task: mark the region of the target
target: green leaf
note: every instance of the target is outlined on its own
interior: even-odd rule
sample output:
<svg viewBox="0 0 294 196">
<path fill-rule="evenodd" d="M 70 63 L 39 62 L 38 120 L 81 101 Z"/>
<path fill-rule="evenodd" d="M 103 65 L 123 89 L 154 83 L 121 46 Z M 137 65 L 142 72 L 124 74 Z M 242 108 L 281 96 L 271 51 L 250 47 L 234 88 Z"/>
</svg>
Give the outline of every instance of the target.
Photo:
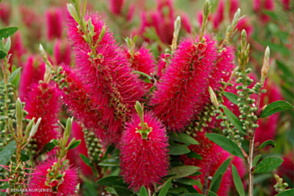
<svg viewBox="0 0 294 196">
<path fill-rule="evenodd" d="M 133 71 L 134 73 L 144 76 L 150 80 L 153 78 L 149 75 L 143 72 L 137 71 Z"/>
<path fill-rule="evenodd" d="M 278 157 L 268 157 L 264 159 L 260 162 L 259 163 L 255 168 L 253 172 L 254 173 L 265 173 L 270 172 L 272 171 L 278 167 L 283 163 L 283 159 L 282 159 Z"/>
<path fill-rule="evenodd" d="M 88 158 L 89 157 L 87 157 L 84 155 L 80 153 L 79 155 L 81 159 L 82 159 L 85 164 L 91 167 L 93 167 L 93 165 Z"/>
<path fill-rule="evenodd" d="M 17 68 L 14 64 L 12 67 L 12 72 L 13 74 L 16 70 L 16 76 L 13 75 L 11 78 L 11 82 L 15 87 L 15 89 L 18 89 L 20 78 L 21 72 L 21 68 Z M 18 69 L 20 70 L 17 70 Z M 12 78 L 13 77 L 15 78 Z"/>
<path fill-rule="evenodd" d="M 272 173 L 263 173 L 265 174 L 255 175 L 253 180 L 253 184 L 259 184 L 263 182 L 266 182 L 266 180 L 273 177 Z"/>
<path fill-rule="evenodd" d="M 26 155 L 24 151 L 21 151 L 21 160 L 25 162 L 29 160 L 29 156 Z"/>
<path fill-rule="evenodd" d="M 235 166 L 232 163 L 232 171 L 233 179 L 236 189 L 240 196 L 245 196 L 245 192 L 242 181 Z"/>
<path fill-rule="evenodd" d="M 186 155 L 190 158 L 193 158 L 201 160 L 203 159 L 200 155 L 192 151 Z"/>
<path fill-rule="evenodd" d="M 8 82 L 11 83 L 15 80 L 18 75 L 20 76 L 21 67 L 17 69 L 11 73 L 9 77 Z M 4 81 L 3 79 L 0 83 L 0 85 L 4 85 Z"/>
<path fill-rule="evenodd" d="M 256 149 L 260 149 L 265 147 L 269 145 L 273 147 L 277 146 L 276 145 L 276 143 L 272 140 L 268 140 L 264 142 Z"/>
<path fill-rule="evenodd" d="M 201 182 L 193 179 L 187 178 L 181 178 L 174 180 L 179 183 L 191 186 L 197 185 L 202 191 L 202 186 Z"/>
<path fill-rule="evenodd" d="M 277 16 L 275 13 L 275 12 L 270 11 L 266 10 L 263 10 L 263 13 L 271 17 L 273 20 L 277 20 L 278 17 Z"/>
<path fill-rule="evenodd" d="M 260 160 L 261 154 L 259 155 L 257 155 L 254 159 L 252 163 L 252 167 L 255 167 L 259 160 Z"/>
<path fill-rule="evenodd" d="M 231 102 L 235 104 L 236 106 L 238 103 L 238 101 L 237 101 L 239 97 L 233 93 L 228 92 L 224 92 L 225 97 Z"/>
<path fill-rule="evenodd" d="M 199 143 L 192 137 L 184 133 L 178 133 L 176 136 L 176 133 L 172 133 L 168 135 L 170 139 L 181 143 L 188 144 L 198 145 Z"/>
<path fill-rule="evenodd" d="M 175 144 L 171 144 L 168 148 L 169 148 L 169 154 L 172 155 L 180 155 L 189 153 L 190 151 L 187 147 L 183 145 L 177 144 L 173 143 Z"/>
<path fill-rule="evenodd" d="M 288 190 L 287 190 L 276 195 L 277 196 L 293 196 L 294 194 L 294 189 L 290 189 Z"/>
<path fill-rule="evenodd" d="M 126 188 L 125 188 L 118 186 L 113 186 L 113 187 L 118 195 L 119 196 L 130 196 L 134 194 L 133 192 Z"/>
<path fill-rule="evenodd" d="M 10 142 L 0 153 L 0 165 L 5 165 L 7 165 L 7 164 L 10 160 L 12 156 L 16 150 L 16 140 L 15 142 L 14 140 Z M 0 166 L 0 172 L 2 169 L 2 167 Z"/>
<path fill-rule="evenodd" d="M 148 196 L 148 193 L 145 187 L 143 185 L 140 190 L 140 196 Z"/>
<path fill-rule="evenodd" d="M 197 193 L 191 193 L 182 195 L 180 196 L 205 196 L 203 194 Z"/>
<path fill-rule="evenodd" d="M 0 31 L 0 39 L 5 38 L 5 39 L 14 34 L 18 29 L 18 27 L 4 27 L 6 28 L 1 28 Z"/>
<path fill-rule="evenodd" d="M 186 166 L 181 166 L 175 167 L 170 169 L 168 175 L 175 175 L 171 178 L 175 179 L 185 177 L 190 175 L 198 171 L 200 168 L 195 166 L 191 166 L 185 165 Z"/>
<path fill-rule="evenodd" d="M 113 186 L 128 187 L 128 185 L 124 183 L 123 179 L 118 176 L 107 176 L 109 177 L 105 177 L 97 181 L 96 183 L 104 186 Z"/>
<path fill-rule="evenodd" d="M 232 154 L 233 155 L 237 156 L 244 159 L 243 154 L 239 146 L 232 141 L 225 137 L 221 135 L 213 133 L 208 133 L 206 134 L 205 134 L 208 139 L 212 141 L 218 145 L 226 151 Z"/>
<path fill-rule="evenodd" d="M 108 157 L 108 153 L 109 154 L 116 148 L 112 145 L 110 145 L 107 149 L 102 159 L 103 160 L 107 158 Z"/>
<path fill-rule="evenodd" d="M 0 51 L 0 59 L 4 59 L 7 55 L 7 53 L 5 51 L 1 50 Z"/>
<path fill-rule="evenodd" d="M 119 166 L 119 156 L 117 155 L 112 157 L 111 157 L 102 161 L 97 165 L 101 166 L 110 166 L 112 167 Z"/>
<path fill-rule="evenodd" d="M 294 106 L 289 103 L 285 101 L 283 101 L 279 100 L 281 101 L 277 101 L 270 103 L 272 104 L 267 105 L 266 107 L 263 111 L 259 118 L 262 118 L 267 117 L 275 113 L 280 112 L 286 110 L 293 109 L 294 107 Z"/>
<path fill-rule="evenodd" d="M 222 163 L 222 165 L 218 168 L 213 177 L 210 184 L 210 190 L 214 192 L 217 192 L 219 188 L 222 178 L 228 167 L 231 161 L 231 158 L 228 159 Z"/>
<path fill-rule="evenodd" d="M 71 145 L 68 149 L 69 150 L 76 148 L 78 145 L 79 147 L 79 145 L 81 142 L 81 140 L 78 140 L 76 141 L 72 144 Z"/>
<path fill-rule="evenodd" d="M 52 142 L 47 143 L 44 147 L 43 146 L 42 152 L 46 153 L 51 151 L 56 145 Z"/>
<path fill-rule="evenodd" d="M 242 133 L 246 135 L 248 134 L 242 130 L 244 129 L 242 128 L 243 126 L 242 124 L 236 115 L 227 108 L 226 106 L 222 105 L 222 107 L 224 111 L 224 112 L 228 119 L 234 126 L 236 128 Z"/>
<path fill-rule="evenodd" d="M 208 196 L 217 196 L 217 194 L 211 191 L 208 191 L 209 195 L 208 193 Z"/>
<path fill-rule="evenodd" d="M 168 179 L 170 180 L 167 180 L 162 188 L 159 193 L 159 196 L 166 196 L 169 189 L 171 185 L 172 178 Z"/>
</svg>

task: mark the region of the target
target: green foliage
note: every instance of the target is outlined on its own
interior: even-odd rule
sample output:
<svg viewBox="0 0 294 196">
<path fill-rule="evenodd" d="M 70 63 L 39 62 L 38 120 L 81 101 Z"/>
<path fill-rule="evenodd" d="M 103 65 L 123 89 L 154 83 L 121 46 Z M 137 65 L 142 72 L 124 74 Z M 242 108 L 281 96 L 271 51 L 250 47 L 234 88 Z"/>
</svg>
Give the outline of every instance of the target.
<svg viewBox="0 0 294 196">
<path fill-rule="evenodd" d="M 169 139 L 182 143 L 187 144 L 191 144 L 195 145 L 199 144 L 194 138 L 184 133 L 177 133 L 177 135 L 174 131 L 173 133 L 169 134 Z"/>
<path fill-rule="evenodd" d="M 270 116 L 274 114 L 275 113 L 280 112 L 286 110 L 294 109 L 294 106 L 289 103 L 285 101 L 276 101 L 272 103 L 267 106 L 266 107 L 262 112 L 259 118 L 262 118 Z"/>
<path fill-rule="evenodd" d="M 231 161 L 231 158 L 228 159 L 222 163 L 222 165 L 218 168 L 213 177 L 210 184 L 210 190 L 216 193 L 218 190 L 222 180 L 222 178 L 228 167 Z"/>
<path fill-rule="evenodd" d="M 97 165 L 101 166 L 108 166 L 112 167 L 119 166 L 119 156 L 117 155 L 112 157 L 111 157 L 102 161 Z"/>
<path fill-rule="evenodd" d="M 290 189 L 288 190 L 287 190 L 276 195 L 277 196 L 293 196 L 294 194 L 294 189 Z"/>
<path fill-rule="evenodd" d="M 6 28 L 1 28 L 0 31 L 0 38 L 4 38 L 5 39 L 14 34 L 18 29 L 18 27 L 4 27 Z"/>
<path fill-rule="evenodd" d="M 81 140 L 78 140 L 76 141 L 69 146 L 68 145 L 68 150 L 70 150 L 76 148 L 78 145 L 79 147 L 79 145 L 81 142 Z"/>
<path fill-rule="evenodd" d="M 170 144 L 169 148 L 168 146 L 169 150 L 169 154 L 172 155 L 180 155 L 189 153 L 190 151 L 186 146 L 174 143 L 172 144 Z"/>
<path fill-rule="evenodd" d="M 252 167 L 255 167 L 259 160 L 260 160 L 261 156 L 262 155 L 257 155 L 254 159 L 252 163 Z"/>
<path fill-rule="evenodd" d="M 212 141 L 218 145 L 226 151 L 232 154 L 233 155 L 237 156 L 244 159 L 243 154 L 239 146 L 232 141 L 221 135 L 213 133 L 208 133 L 206 134 L 205 134 L 208 139 Z"/>
<path fill-rule="evenodd" d="M 191 166 L 185 165 L 186 166 L 181 166 L 175 167 L 170 169 L 168 175 L 175 175 L 171 177 L 174 179 L 185 177 L 190 175 L 198 171 L 200 168 L 195 166 Z"/>
<path fill-rule="evenodd" d="M 238 104 L 238 99 L 239 97 L 233 93 L 228 92 L 224 92 L 224 95 L 228 100 L 236 105 Z"/>
<path fill-rule="evenodd" d="M 140 196 L 148 196 L 148 193 L 145 187 L 143 185 L 140 190 Z"/>
<path fill-rule="evenodd" d="M 13 83 L 14 82 L 16 84 L 16 82 L 13 81 L 17 80 L 19 80 L 21 71 L 22 68 L 20 68 L 22 67 L 18 68 L 11 73 L 8 80 L 9 83 Z M 4 81 L 3 79 L 0 83 L 0 86 L 3 86 L 4 85 Z"/>
<path fill-rule="evenodd" d="M 166 181 L 164 185 L 160 191 L 158 196 L 166 196 L 169 189 L 171 185 L 172 178 L 171 178 L 167 181 Z"/>
<path fill-rule="evenodd" d="M 222 107 L 224 111 L 225 114 L 230 122 L 242 133 L 246 135 L 247 135 L 247 133 L 243 131 L 242 124 L 236 115 L 227 108 L 226 106 L 222 105 Z"/>
<path fill-rule="evenodd" d="M 264 159 L 260 162 L 258 164 L 253 171 L 253 173 L 265 173 L 270 172 L 277 168 L 278 167 L 283 163 L 283 159 L 282 159 L 278 157 L 268 157 Z"/>
<path fill-rule="evenodd" d="M 232 171 L 233 179 L 236 189 L 240 196 L 245 196 L 245 192 L 242 181 L 235 166 L 232 163 Z"/>
<path fill-rule="evenodd" d="M 1 165 L 6 165 L 10 160 L 16 149 L 16 141 L 11 141 L 0 153 L 0 165 Z M 0 166 L 0 172 L 2 169 L 2 167 Z"/>
<path fill-rule="evenodd" d="M 276 143 L 272 140 L 268 140 L 264 142 L 256 149 L 261 149 L 269 145 L 273 147 L 277 146 L 276 145 Z"/>
</svg>

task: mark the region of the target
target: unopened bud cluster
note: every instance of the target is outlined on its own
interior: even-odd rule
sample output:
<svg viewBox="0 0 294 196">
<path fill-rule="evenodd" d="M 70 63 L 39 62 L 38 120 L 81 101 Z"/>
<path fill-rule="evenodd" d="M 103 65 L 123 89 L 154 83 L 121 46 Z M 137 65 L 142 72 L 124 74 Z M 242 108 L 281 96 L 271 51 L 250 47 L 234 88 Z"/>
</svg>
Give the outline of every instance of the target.
<svg viewBox="0 0 294 196">
<path fill-rule="evenodd" d="M 276 173 L 274 176 L 275 178 L 277 183 L 274 185 L 275 191 L 279 193 L 285 191 L 288 186 L 289 186 L 287 182 L 283 182 L 283 178 L 280 178 Z"/>
<path fill-rule="evenodd" d="M 96 163 L 96 164 L 100 162 L 103 155 L 103 150 L 101 142 L 101 140 L 97 138 L 94 132 L 84 129 L 83 131 L 84 133 L 84 137 L 86 142 L 86 146 L 88 150 L 88 154 L 89 158 L 92 163 Z"/>
<path fill-rule="evenodd" d="M 26 178 L 28 171 L 27 172 L 25 167 L 27 163 L 23 162 L 19 165 L 12 161 L 10 165 L 9 166 L 9 170 L 8 174 L 9 178 L 8 182 L 10 186 L 10 188 L 18 189 L 22 189 L 26 187 L 23 186 L 27 183 L 24 182 L 27 180 Z"/>
</svg>

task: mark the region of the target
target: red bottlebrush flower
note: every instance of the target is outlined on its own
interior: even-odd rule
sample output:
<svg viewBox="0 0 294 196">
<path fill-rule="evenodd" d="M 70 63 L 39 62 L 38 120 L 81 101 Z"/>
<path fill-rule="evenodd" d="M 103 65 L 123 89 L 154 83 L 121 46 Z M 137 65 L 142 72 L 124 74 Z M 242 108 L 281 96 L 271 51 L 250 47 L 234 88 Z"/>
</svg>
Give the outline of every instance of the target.
<svg viewBox="0 0 294 196">
<path fill-rule="evenodd" d="M 182 155 L 181 158 L 185 165 L 193 165 L 201 168 L 200 171 L 202 174 L 195 176 L 190 176 L 190 178 L 195 179 L 200 179 L 200 181 L 203 185 L 206 178 L 213 177 L 214 174 L 221 164 L 230 157 L 230 154 L 222 149 L 222 148 L 211 141 L 203 134 L 205 133 L 199 133 L 195 138 L 199 143 L 199 145 L 190 145 L 188 148 L 192 151 L 198 154 L 202 157 L 202 160 L 197 159 L 193 158 L 188 158 L 187 155 Z M 217 195 L 222 196 L 227 196 L 228 194 L 229 189 L 232 183 L 230 176 L 231 174 L 231 167 L 229 166 L 222 179 L 219 190 L 218 189 Z M 198 188 L 198 187 L 195 186 L 196 189 L 201 192 Z M 209 181 L 208 186 L 208 188 L 210 183 Z"/>
<path fill-rule="evenodd" d="M 47 9 L 45 14 L 46 16 L 47 34 L 48 41 L 49 40 L 51 40 L 55 38 L 61 38 L 62 36 L 62 10 L 59 8 L 49 8 L 51 9 Z"/>
<path fill-rule="evenodd" d="M 102 39 L 99 43 L 93 55 L 90 47 L 84 40 L 81 32 L 77 27 L 77 23 L 71 18 L 68 25 L 68 36 L 73 45 L 73 49 L 76 59 L 76 66 L 78 67 L 80 74 L 80 78 L 89 90 L 90 95 L 97 104 L 97 110 L 102 112 L 102 120 L 99 122 L 103 128 L 101 131 L 106 135 L 109 143 L 118 143 L 124 123 L 128 121 L 134 111 L 135 111 L 134 106 L 136 101 L 141 99 L 144 93 L 144 88 L 141 83 L 131 69 L 129 63 L 122 50 L 116 44 L 113 36 L 106 27 L 105 33 Z M 95 34 L 93 38 L 95 44 L 98 39 L 104 24 L 97 14 L 95 14 L 86 16 L 86 21 L 91 18 Z"/>
<path fill-rule="evenodd" d="M 0 6 L 1 6 L 0 13 L 0 18 L 2 22 L 6 25 L 10 24 L 9 23 L 10 18 L 12 9 L 11 10 L 11 5 L 5 2 L 2 2 Z"/>
<path fill-rule="evenodd" d="M 170 64 L 163 75 L 162 75 L 160 83 L 158 83 L 157 88 L 151 101 L 151 105 L 153 105 L 155 114 L 163 121 L 167 128 L 176 131 L 180 131 L 184 126 L 188 125 L 195 112 L 195 103 L 197 103 L 200 95 L 208 88 L 208 78 L 217 56 L 216 49 L 216 41 L 209 36 L 204 36 L 206 41 L 203 43 L 198 43 L 198 37 L 196 40 L 188 39 L 181 42 L 175 52 Z"/>
<path fill-rule="evenodd" d="M 61 65 L 63 63 L 67 65 L 70 65 L 71 61 L 71 50 L 70 46 L 67 41 L 64 41 L 59 39 L 57 40 L 56 41 L 54 45 L 53 54 L 55 61 L 57 65 Z"/>
<path fill-rule="evenodd" d="M 282 157 L 284 161 L 278 169 L 277 174 L 281 177 L 285 179 L 288 178 L 286 179 L 292 180 L 293 185 L 294 183 L 294 155 L 293 151 L 292 151 Z"/>
<path fill-rule="evenodd" d="M 145 127 L 151 131 L 147 134 L 141 133 L 139 132 L 142 128 L 140 124 L 141 121 L 138 115 L 133 116 L 132 122 L 128 123 L 122 137 L 120 144 L 120 148 L 121 174 L 124 180 L 130 185 L 129 187 L 137 190 L 143 185 L 147 188 L 152 188 L 153 183 L 160 183 L 162 177 L 166 175 L 169 164 L 168 156 L 167 152 L 168 140 L 164 127 L 157 118 L 153 116 L 152 112 L 147 112 L 144 116 Z"/>
<path fill-rule="evenodd" d="M 218 6 L 218 7 L 214 16 L 213 23 L 215 29 L 217 29 L 222 21 L 224 20 L 224 1 L 222 0 L 220 0 Z"/>
<path fill-rule="evenodd" d="M 54 139 L 58 137 L 58 133 L 54 124 L 56 124 L 58 120 L 57 116 L 59 111 L 60 107 L 58 99 L 59 98 L 58 89 L 53 85 L 48 84 L 43 82 L 38 83 L 40 84 L 35 84 L 30 87 L 31 88 L 30 92 L 25 100 L 26 105 L 25 109 L 29 114 L 25 117 L 28 119 L 32 119 L 34 116 L 36 119 L 42 118 L 41 122 L 36 133 L 33 138 L 35 138 L 39 149 L 41 150 L 47 143 Z"/>
<path fill-rule="evenodd" d="M 126 17 L 127 21 L 131 21 L 133 18 L 135 12 L 135 8 L 137 8 L 133 5 L 130 5 L 127 16 L 127 19 Z"/>
<path fill-rule="evenodd" d="M 80 158 L 79 154 L 82 154 L 88 157 L 88 151 L 87 149 L 83 131 L 82 127 L 75 122 L 73 122 L 72 127 L 72 132 L 71 130 L 72 137 L 76 138 L 76 140 L 81 140 L 81 141 L 80 145 L 73 150 L 68 151 L 67 156 L 67 157 L 70 161 L 73 164 L 81 169 L 81 173 L 84 175 L 90 175 L 93 173 L 90 167 L 84 163 L 82 159 Z M 71 141 L 71 139 L 68 140 Z"/>
<path fill-rule="evenodd" d="M 146 28 L 155 28 L 157 34 L 163 43 L 170 44 L 171 44 L 173 37 L 174 25 L 174 21 L 176 18 L 174 14 L 174 9 L 171 0 L 158 0 L 157 3 L 158 3 L 157 10 L 155 10 L 151 12 L 142 12 L 141 17 L 141 21 L 142 21 L 139 33 L 144 37 L 144 35 Z"/>
<path fill-rule="evenodd" d="M 208 77 L 206 75 L 208 82 L 208 86 L 209 86 L 215 91 L 219 90 L 219 88 L 222 87 L 221 81 L 227 82 L 228 81 L 235 66 L 234 64 L 234 60 L 235 56 L 234 53 L 234 49 L 231 47 L 224 47 L 220 53 L 218 55 L 216 61 L 216 65 L 212 67 L 212 69 Z M 210 103 L 210 96 L 208 92 L 208 88 L 203 89 L 203 94 L 198 97 L 197 104 L 196 103 L 198 112 L 197 111 L 196 115 L 204 109 L 202 108 L 208 104 L 206 103 Z"/>
<path fill-rule="evenodd" d="M 203 18 L 203 12 L 202 11 L 198 11 L 197 14 L 197 19 L 199 26 L 202 26 Z"/>
<path fill-rule="evenodd" d="M 19 31 L 17 31 L 11 38 L 11 46 L 9 52 L 7 53 L 12 55 L 11 56 L 8 63 L 18 65 L 20 68 L 22 65 L 22 59 L 21 59 L 26 51 L 26 50 L 23 45 L 22 38 L 21 40 L 21 35 Z"/>
<path fill-rule="evenodd" d="M 34 40 L 34 41 L 40 39 L 41 37 L 42 32 L 42 28 L 43 20 L 42 22 L 43 17 L 39 17 L 31 8 L 27 6 L 21 5 L 19 9 L 22 21 L 25 24 L 29 31 L 28 33 L 29 37 L 29 39 Z"/>
<path fill-rule="evenodd" d="M 101 139 L 104 140 L 106 136 L 101 130 L 103 128 L 98 124 L 101 120 L 101 112 L 97 110 L 98 106 L 94 100 L 89 96 L 89 92 L 86 86 L 82 84 L 79 78 L 76 74 L 75 70 L 72 70 L 68 67 L 64 65 L 63 67 L 64 71 L 62 73 L 66 82 L 68 86 L 63 88 L 64 93 L 61 98 L 64 104 L 68 107 L 68 111 L 81 123 L 88 129 L 96 132 Z"/>
<path fill-rule="evenodd" d="M 165 53 L 161 54 L 161 56 L 158 62 L 158 71 L 157 75 L 160 77 L 164 74 L 165 70 L 170 62 L 169 62 L 171 55 L 169 54 L 163 54 Z"/>
<path fill-rule="evenodd" d="M 283 7 L 284 11 L 285 9 L 286 11 L 290 9 L 290 0 L 282 0 Z"/>
<path fill-rule="evenodd" d="M 229 16 L 232 20 L 233 18 L 235 13 L 239 7 L 239 0 L 230 0 L 230 9 Z"/>
<path fill-rule="evenodd" d="M 240 33 L 243 29 L 246 31 L 246 32 L 249 37 L 253 32 L 254 30 L 253 24 L 252 26 L 247 18 L 241 18 L 243 19 L 239 20 L 236 26 L 236 30 L 237 28 Z"/>
<path fill-rule="evenodd" d="M 60 173 L 65 175 L 60 179 L 57 179 L 53 180 L 46 185 L 45 182 L 47 181 L 48 169 L 52 169 L 53 165 L 53 164 L 58 162 L 58 158 L 54 157 L 50 157 L 43 162 L 39 162 L 31 175 L 32 175 L 30 182 L 28 185 L 28 189 L 35 190 L 39 190 L 41 191 L 39 192 L 28 192 L 28 195 L 33 196 L 39 196 L 46 195 L 51 196 L 74 195 L 75 193 L 76 187 L 78 183 L 78 174 L 77 169 L 71 166 L 67 167 L 61 167 L 60 169 Z M 40 190 L 44 189 L 45 193 Z M 51 190 L 55 190 L 56 189 L 55 193 Z"/>
<path fill-rule="evenodd" d="M 23 68 L 20 79 L 19 86 L 19 96 L 21 100 L 25 100 L 24 99 L 28 94 L 33 84 L 37 84 L 39 81 L 44 79 L 45 69 L 45 64 L 36 56 L 29 56 L 26 63 L 23 67 Z"/>
<path fill-rule="evenodd" d="M 148 50 L 144 44 L 139 50 L 137 49 L 136 49 L 133 51 L 131 51 L 127 49 L 125 51 L 127 58 L 130 62 L 131 66 L 134 70 L 139 71 L 145 73 L 149 75 L 152 73 L 154 73 L 154 69 L 155 65 L 153 54 L 151 53 L 149 49 Z"/>
<path fill-rule="evenodd" d="M 253 10 L 257 13 L 264 24 L 268 22 L 270 19 L 270 17 L 264 13 L 263 12 L 262 14 L 263 10 L 272 11 L 274 10 L 274 4 L 273 0 L 254 0 L 253 5 Z"/>
<path fill-rule="evenodd" d="M 122 8 L 124 4 L 124 0 L 111 0 L 109 1 L 110 5 L 110 10 L 112 13 L 116 15 L 120 15 L 122 10 Z"/>
</svg>

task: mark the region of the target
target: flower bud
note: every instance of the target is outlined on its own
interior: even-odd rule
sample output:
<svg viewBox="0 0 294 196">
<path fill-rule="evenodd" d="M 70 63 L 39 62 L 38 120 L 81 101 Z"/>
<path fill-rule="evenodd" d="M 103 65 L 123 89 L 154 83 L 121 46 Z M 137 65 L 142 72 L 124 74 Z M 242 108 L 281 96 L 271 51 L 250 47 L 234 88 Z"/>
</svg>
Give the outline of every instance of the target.
<svg viewBox="0 0 294 196">
<path fill-rule="evenodd" d="M 268 46 L 267 45 L 267 49 L 266 47 L 264 58 L 263 65 L 261 72 L 261 83 L 263 84 L 267 76 L 269 68 L 269 64 L 270 50 Z"/>
<path fill-rule="evenodd" d="M 219 107 L 219 104 L 216 96 L 212 88 L 210 86 L 209 89 L 210 99 L 214 106 L 217 108 Z"/>
</svg>

